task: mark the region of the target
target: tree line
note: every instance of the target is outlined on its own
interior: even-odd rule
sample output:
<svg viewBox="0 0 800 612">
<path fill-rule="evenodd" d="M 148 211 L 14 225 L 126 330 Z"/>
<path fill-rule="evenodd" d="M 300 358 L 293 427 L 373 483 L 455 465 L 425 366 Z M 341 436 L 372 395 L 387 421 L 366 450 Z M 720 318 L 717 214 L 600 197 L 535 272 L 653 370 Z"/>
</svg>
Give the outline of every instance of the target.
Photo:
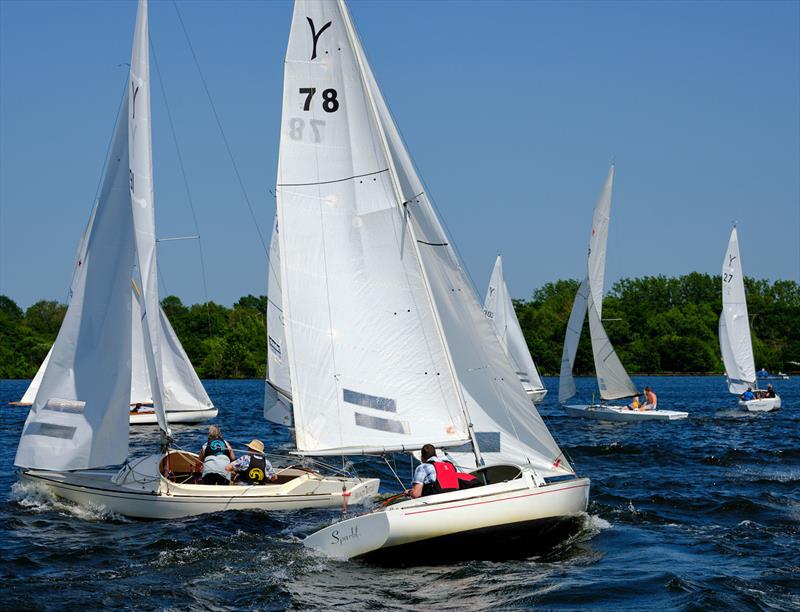
<svg viewBox="0 0 800 612">
<path fill-rule="evenodd" d="M 679 277 L 651 276 L 617 281 L 608 293 L 603 304 L 604 326 L 624 365 L 632 373 L 677 373 L 700 372 L 719 373 L 723 371 L 717 336 L 721 300 L 719 276 L 693 273 Z M 265 375 L 267 297 L 248 295 L 238 300 L 231 308 L 211 302 L 187 306 L 176 296 L 165 297 L 161 304 L 200 378 L 260 378 Z M 772 370 L 791 369 L 790 361 L 800 362 L 800 285 L 793 281 L 773 281 L 745 279 L 756 366 Z M 39 301 L 23 311 L 12 299 L 0 295 L 0 378 L 32 378 L 56 337 L 67 307 L 55 301 Z M 515 300 L 514 304 L 524 335 L 535 361 L 543 374 L 558 374 L 565 328 L 579 284 L 578 280 L 558 280 L 534 290 L 531 300 Z M 588 329 L 586 321 L 575 365 L 576 374 L 592 374 L 594 369 Z"/>
</svg>

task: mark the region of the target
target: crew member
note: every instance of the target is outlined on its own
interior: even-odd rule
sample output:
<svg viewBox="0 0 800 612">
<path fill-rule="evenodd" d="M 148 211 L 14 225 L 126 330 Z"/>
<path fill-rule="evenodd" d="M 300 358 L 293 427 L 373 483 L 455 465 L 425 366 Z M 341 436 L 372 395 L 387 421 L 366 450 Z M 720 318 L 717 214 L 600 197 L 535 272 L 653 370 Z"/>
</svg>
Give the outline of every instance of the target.
<svg viewBox="0 0 800 612">
<path fill-rule="evenodd" d="M 202 462 L 201 484 L 214 485 L 226 485 L 230 483 L 231 475 L 225 468 L 235 459 L 233 450 L 229 443 L 223 438 L 219 426 L 211 425 L 208 429 L 208 440 L 202 447 L 198 457 L 199 461 Z"/>
<path fill-rule="evenodd" d="M 255 439 L 245 446 L 248 448 L 248 454 L 242 456 L 224 468 L 229 472 L 233 472 L 237 473 L 237 479 L 240 483 L 254 485 L 263 484 L 267 481 L 277 481 L 277 476 L 271 464 L 264 454 L 264 444 L 259 440 Z"/>
<path fill-rule="evenodd" d="M 436 458 L 436 449 L 432 444 L 427 444 L 421 448 L 421 458 L 422 462 L 415 470 L 411 488 L 407 493 L 413 498 L 458 490 L 464 488 L 470 488 L 474 486 L 479 486 L 480 482 L 476 477 L 469 474 L 459 473 L 453 463 Z"/>
<path fill-rule="evenodd" d="M 654 392 L 650 386 L 645 386 L 645 402 L 641 409 L 642 410 L 657 410 L 657 396 Z"/>
</svg>

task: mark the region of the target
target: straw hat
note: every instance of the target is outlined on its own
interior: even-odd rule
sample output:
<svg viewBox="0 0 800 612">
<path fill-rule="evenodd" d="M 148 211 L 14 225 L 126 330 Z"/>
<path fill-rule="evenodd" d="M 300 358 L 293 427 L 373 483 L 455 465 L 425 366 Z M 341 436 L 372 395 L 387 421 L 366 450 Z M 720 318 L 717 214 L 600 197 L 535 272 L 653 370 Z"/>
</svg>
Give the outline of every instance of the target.
<svg viewBox="0 0 800 612">
<path fill-rule="evenodd" d="M 257 439 L 254 439 L 249 443 L 245 446 L 249 449 L 255 451 L 259 453 L 263 453 L 265 448 L 263 442 Z"/>
</svg>

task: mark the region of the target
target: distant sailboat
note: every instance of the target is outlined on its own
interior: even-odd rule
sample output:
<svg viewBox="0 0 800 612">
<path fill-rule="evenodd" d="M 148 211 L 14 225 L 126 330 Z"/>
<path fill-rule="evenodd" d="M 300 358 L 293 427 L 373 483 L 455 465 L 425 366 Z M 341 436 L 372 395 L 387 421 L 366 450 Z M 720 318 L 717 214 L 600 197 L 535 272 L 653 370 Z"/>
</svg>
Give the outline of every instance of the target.
<svg viewBox="0 0 800 612">
<path fill-rule="evenodd" d="M 606 333 L 602 323 L 602 305 L 608 232 L 615 166 L 612 164 L 599 199 L 595 207 L 589 244 L 589 251 L 586 277 L 579 287 L 568 322 L 563 350 L 559 387 L 559 399 L 568 415 L 609 421 L 672 420 L 686 418 L 689 413 L 657 409 L 643 411 L 629 409 L 625 406 L 606 404 L 607 401 L 639 396 L 639 392 L 628 375 Z M 569 405 L 565 403 L 577 393 L 572 372 L 585 317 L 588 312 L 592 349 L 601 402 L 597 404 Z"/>
<path fill-rule="evenodd" d="M 750 388 L 755 398 L 747 400 L 740 397 L 739 406 L 751 412 L 765 412 L 781 408 L 781 398 L 777 394 L 773 397 L 765 397 L 763 392 L 758 390 L 758 378 L 756 374 L 750 331 L 737 230 L 734 225 L 731 233 L 722 268 L 722 302 L 723 306 L 719 321 L 719 340 L 730 393 L 740 396 Z"/>
<path fill-rule="evenodd" d="M 508 356 L 523 387 L 528 395 L 534 403 L 542 402 L 547 393 L 529 350 L 515 312 L 513 304 L 503 275 L 502 258 L 498 254 L 488 287 L 484 302 L 484 312 L 489 319 Z"/>
<path fill-rule="evenodd" d="M 168 378 L 176 375 L 164 356 L 176 350 L 171 337 L 164 332 L 164 317 L 158 300 L 151 131 L 147 12 L 147 0 L 139 0 L 129 80 L 113 140 L 93 223 L 87 233 L 85 255 L 69 306 L 20 438 L 15 461 L 21 480 L 47 486 L 55 495 L 78 503 L 102 506 L 121 515 L 153 519 L 174 518 L 235 509 L 277 510 L 336 506 L 363 501 L 377 492 L 379 480 L 345 476 L 324 476 L 308 469 L 282 468 L 276 481 L 260 485 L 224 486 L 196 484 L 199 468 L 196 454 L 170 449 L 171 433 L 165 408 L 170 387 Z M 132 394 L 132 326 L 140 326 L 147 376 L 161 437 L 161 452 L 135 458 L 129 457 L 129 411 L 121 410 Z M 137 299 L 137 315 L 132 317 L 131 282 Z"/>
</svg>

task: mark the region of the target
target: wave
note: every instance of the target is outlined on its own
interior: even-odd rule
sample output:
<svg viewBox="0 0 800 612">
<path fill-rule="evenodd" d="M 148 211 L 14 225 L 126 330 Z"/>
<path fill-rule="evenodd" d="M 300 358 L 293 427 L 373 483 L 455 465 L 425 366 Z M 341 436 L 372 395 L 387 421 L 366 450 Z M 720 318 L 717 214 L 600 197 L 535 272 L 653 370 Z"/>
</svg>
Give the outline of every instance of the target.
<svg viewBox="0 0 800 612">
<path fill-rule="evenodd" d="M 104 521 L 131 522 L 126 517 L 112 512 L 103 506 L 91 504 L 81 505 L 60 498 L 54 495 L 50 489 L 40 483 L 24 482 L 17 482 L 12 485 L 9 499 L 28 511 L 35 513 L 44 513 L 55 512 L 63 515 L 67 515 L 87 521 Z"/>
</svg>

